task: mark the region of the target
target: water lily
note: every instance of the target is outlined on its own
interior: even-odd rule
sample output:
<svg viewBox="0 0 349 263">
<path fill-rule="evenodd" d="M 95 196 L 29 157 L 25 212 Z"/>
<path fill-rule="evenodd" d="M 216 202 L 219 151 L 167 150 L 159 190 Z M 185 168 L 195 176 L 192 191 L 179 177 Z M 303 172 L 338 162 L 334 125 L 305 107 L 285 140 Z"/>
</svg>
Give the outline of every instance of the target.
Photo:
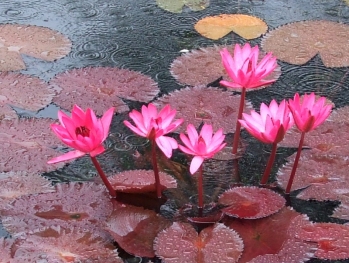
<svg viewBox="0 0 349 263">
<path fill-rule="evenodd" d="M 179 119 L 172 122 L 176 114 L 176 110 L 171 109 L 170 105 L 167 105 L 158 113 L 156 106 L 150 103 L 148 106 L 143 105 L 140 112 L 134 110 L 128 115 L 134 122 L 135 126 L 130 123 L 129 121 L 125 120 L 124 124 L 134 132 L 140 136 L 147 138 L 151 141 L 152 145 L 152 159 L 155 178 L 155 182 L 157 191 L 158 198 L 161 198 L 161 192 L 159 175 L 156 157 L 156 151 L 155 146 L 157 145 L 167 158 L 171 158 L 173 149 L 178 149 L 178 144 L 176 140 L 172 138 L 165 135 L 175 130 L 183 121 L 183 119 Z"/>
<path fill-rule="evenodd" d="M 330 104 L 326 105 L 326 97 L 320 97 L 317 101 L 314 93 L 309 94 L 305 94 L 301 100 L 298 93 L 294 94 L 294 98 L 289 100 L 289 107 L 293 115 L 294 120 L 297 127 L 301 132 L 301 137 L 298 148 L 294 163 L 288 183 L 285 191 L 288 195 L 291 189 L 294 178 L 298 164 L 304 141 L 305 133 L 313 130 L 321 124 L 327 119 L 330 114 L 332 107 Z"/>
<path fill-rule="evenodd" d="M 219 83 L 229 88 L 237 88 L 241 89 L 240 107 L 238 113 L 238 120 L 242 118 L 243 107 L 244 105 L 246 93 L 246 89 L 251 89 L 270 84 L 276 80 L 264 80 L 264 78 L 274 71 L 277 66 L 276 58 L 269 52 L 259 63 L 259 47 L 255 45 L 252 49 L 250 45 L 251 44 L 247 43 L 242 47 L 238 44 L 235 45 L 234 52 L 234 57 L 232 57 L 228 50 L 225 48 L 220 52 L 223 65 L 232 82 L 222 80 Z M 233 144 L 233 154 L 237 153 L 239 139 L 241 126 L 237 120 Z"/>
<path fill-rule="evenodd" d="M 112 196 L 115 196 L 115 190 L 113 189 L 97 161 L 96 156 L 104 152 L 105 150 L 103 143 L 108 135 L 111 122 L 114 111 L 113 107 L 106 111 L 102 117 L 99 120 L 92 109 L 88 108 L 85 112 L 78 106 L 74 104 L 72 112 L 70 117 L 62 111 L 58 111 L 58 118 L 61 124 L 52 124 L 51 128 L 63 143 L 75 149 L 75 150 L 54 158 L 48 161 L 49 164 L 65 161 L 80 157 L 89 154 L 92 161 L 109 191 Z"/>
<path fill-rule="evenodd" d="M 204 124 L 199 135 L 193 124 L 189 124 L 187 127 L 187 131 L 188 137 L 182 133 L 180 134 L 180 138 L 185 146 L 179 145 L 179 149 L 185 153 L 195 156 L 194 157 L 191 162 L 190 167 L 190 173 L 193 174 L 199 169 L 200 169 L 199 179 L 198 183 L 199 201 L 199 207 L 202 208 L 203 206 L 203 194 L 202 171 L 202 165 L 205 159 L 211 158 L 218 152 L 225 147 L 226 143 L 223 143 L 225 136 L 222 129 L 219 129 L 214 135 L 213 132 L 212 126 L 208 124 Z"/>
<path fill-rule="evenodd" d="M 271 169 L 273 163 L 275 158 L 277 148 L 277 144 L 283 139 L 287 131 L 294 123 L 293 118 L 288 106 L 288 103 L 284 100 L 278 105 L 276 101 L 272 100 L 269 106 L 263 103 L 261 104 L 260 109 L 260 114 L 252 110 L 250 114 L 251 115 L 243 113 L 243 120 L 239 120 L 242 126 L 253 136 L 259 140 L 265 143 L 270 143 L 273 145 L 271 154 L 265 171 L 260 184 L 264 184 L 267 182 Z"/>
</svg>

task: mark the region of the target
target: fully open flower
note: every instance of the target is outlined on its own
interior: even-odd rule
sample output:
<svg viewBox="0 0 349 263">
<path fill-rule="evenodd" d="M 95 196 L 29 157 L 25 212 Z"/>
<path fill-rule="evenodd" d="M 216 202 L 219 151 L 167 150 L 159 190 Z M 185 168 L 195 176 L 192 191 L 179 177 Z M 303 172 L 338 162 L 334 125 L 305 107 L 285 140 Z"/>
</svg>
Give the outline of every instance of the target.
<svg viewBox="0 0 349 263">
<path fill-rule="evenodd" d="M 189 124 L 187 127 L 187 131 L 188 137 L 184 134 L 180 134 L 180 138 L 185 146 L 179 145 L 180 150 L 186 153 L 194 156 L 190 166 L 190 173 L 193 174 L 198 170 L 203 163 L 204 159 L 211 158 L 218 152 L 225 147 L 226 143 L 223 143 L 225 136 L 221 128 L 213 135 L 212 126 L 204 123 L 199 135 L 198 133 L 193 125 Z"/>
<path fill-rule="evenodd" d="M 252 110 L 250 115 L 243 113 L 243 120 L 238 120 L 244 128 L 245 127 L 250 134 L 259 140 L 265 143 L 278 143 L 283 139 L 286 132 L 293 124 L 293 118 L 287 103 L 284 99 L 279 106 L 276 101 L 272 100 L 269 107 L 263 103 L 261 104 L 260 109 L 260 114 Z"/>
<path fill-rule="evenodd" d="M 329 115 L 332 109 L 332 105 L 325 105 L 326 99 L 325 97 L 321 97 L 318 101 L 315 101 L 315 94 L 313 93 L 303 95 L 302 102 L 298 93 L 295 93 L 293 101 L 291 98 L 289 101 L 289 107 L 293 115 L 294 121 L 298 128 L 302 132 L 308 132 L 314 129 L 325 121 Z"/>
<path fill-rule="evenodd" d="M 51 127 L 55 133 L 62 141 L 62 142 L 76 150 L 67 153 L 52 159 L 48 163 L 55 163 L 77 158 L 89 153 L 92 158 L 106 150 L 102 144 L 107 137 L 109 132 L 109 128 L 114 111 L 113 107 L 104 113 L 101 119 L 97 119 L 95 113 L 89 108 L 84 112 L 81 108 L 76 105 L 74 105 L 71 118 L 61 111 L 58 112 L 58 117 L 61 124 L 52 124 Z"/>
<path fill-rule="evenodd" d="M 270 74 L 277 67 L 276 58 L 269 52 L 258 64 L 259 54 L 259 46 L 252 47 L 247 43 L 241 48 L 239 44 L 236 44 L 234 50 L 234 57 L 232 57 L 228 50 L 225 48 L 221 51 L 220 51 L 222 59 L 223 65 L 232 82 L 226 81 L 220 81 L 220 84 L 232 88 L 255 88 L 269 84 L 274 82 L 276 80 L 263 80 L 263 78 Z"/>
<path fill-rule="evenodd" d="M 132 125 L 129 121 L 124 121 L 124 124 L 134 132 L 140 136 L 147 138 L 150 140 L 154 140 L 163 153 L 169 158 L 172 156 L 172 150 L 178 148 L 178 144 L 175 139 L 164 135 L 169 133 L 175 130 L 183 121 L 183 119 L 179 119 L 173 122 L 172 121 L 176 114 L 176 110 L 171 110 L 170 105 L 166 105 L 158 114 L 156 107 L 151 103 L 147 106 L 143 105 L 140 113 L 134 109 L 129 115 L 131 119 L 132 119 L 136 126 Z"/>
</svg>

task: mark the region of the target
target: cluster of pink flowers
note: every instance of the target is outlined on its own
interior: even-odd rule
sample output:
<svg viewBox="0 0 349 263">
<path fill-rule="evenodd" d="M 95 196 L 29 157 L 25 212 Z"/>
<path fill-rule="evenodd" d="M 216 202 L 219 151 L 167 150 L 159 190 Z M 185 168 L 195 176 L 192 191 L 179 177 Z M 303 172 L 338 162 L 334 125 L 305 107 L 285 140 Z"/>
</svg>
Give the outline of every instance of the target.
<svg viewBox="0 0 349 263">
<path fill-rule="evenodd" d="M 158 197 L 161 198 L 161 192 L 155 150 L 156 145 L 167 158 L 171 158 L 173 150 L 178 148 L 185 153 L 194 156 L 190 165 L 190 173 L 194 174 L 200 169 L 200 176 L 202 177 L 202 165 L 205 159 L 211 158 L 226 146 L 224 142 L 225 136 L 221 128 L 214 134 L 211 124 L 204 124 L 200 132 L 190 123 L 187 127 L 187 134 L 179 134 L 183 145 L 178 145 L 177 141 L 166 135 L 172 132 L 183 123 L 183 119 L 174 120 L 177 111 L 167 105 L 158 112 L 157 108 L 151 103 L 147 106 L 143 105 L 140 112 L 134 110 L 128 115 L 132 119 L 133 124 L 125 120 L 124 124 L 138 135 L 147 138 L 152 144 L 153 166 Z M 331 110 L 331 105 L 326 105 L 324 96 L 317 100 L 314 93 L 306 94 L 301 98 L 297 92 L 292 99 L 283 101 L 279 104 L 273 99 L 268 107 L 265 103 L 261 104 L 259 113 L 252 110 L 250 114 L 242 113 L 243 107 L 240 106 L 236 134 L 240 133 L 240 124 L 253 136 L 262 142 L 273 144 L 273 150 L 260 184 L 266 184 L 275 155 L 277 145 L 284 137 L 288 129 L 295 123 L 302 133 L 302 137 L 299 149 L 299 154 L 301 149 L 305 133 L 314 129 L 326 120 Z M 75 150 L 50 160 L 49 163 L 55 163 L 83 156 L 89 154 L 111 194 L 116 195 L 94 157 L 104 151 L 103 142 L 107 137 L 114 109 L 110 108 L 99 120 L 92 109 L 87 109 L 85 113 L 79 106 L 74 106 L 71 118 L 61 111 L 58 115 L 61 124 L 52 124 L 51 128 L 62 141 Z M 240 88 L 242 93 L 240 105 L 244 103 L 245 90 L 249 88 L 253 89 L 273 82 L 276 80 L 263 80 L 277 67 L 276 58 L 268 53 L 258 64 L 259 56 L 258 46 L 251 48 L 248 43 L 243 47 L 235 45 L 234 59 L 225 48 L 221 52 L 223 65 L 233 82 L 222 81 L 221 84 L 231 88 Z M 234 136 L 234 145 L 238 144 L 239 136 Z M 292 185 L 295 167 L 290 180 Z M 299 155 L 294 164 L 296 168 Z M 286 194 L 291 187 L 286 188 Z M 203 204 L 199 201 L 199 208 Z"/>
</svg>

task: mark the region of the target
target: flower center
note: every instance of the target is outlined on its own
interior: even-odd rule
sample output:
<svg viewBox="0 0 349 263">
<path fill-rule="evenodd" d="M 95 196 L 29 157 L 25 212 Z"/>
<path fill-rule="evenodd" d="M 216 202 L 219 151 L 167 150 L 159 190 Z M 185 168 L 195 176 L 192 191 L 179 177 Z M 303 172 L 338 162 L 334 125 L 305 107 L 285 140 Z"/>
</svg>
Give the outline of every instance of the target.
<svg viewBox="0 0 349 263">
<path fill-rule="evenodd" d="M 87 127 L 83 126 L 79 126 L 81 127 L 77 127 L 75 130 L 76 135 L 80 135 L 84 137 L 89 137 L 90 131 Z"/>
</svg>

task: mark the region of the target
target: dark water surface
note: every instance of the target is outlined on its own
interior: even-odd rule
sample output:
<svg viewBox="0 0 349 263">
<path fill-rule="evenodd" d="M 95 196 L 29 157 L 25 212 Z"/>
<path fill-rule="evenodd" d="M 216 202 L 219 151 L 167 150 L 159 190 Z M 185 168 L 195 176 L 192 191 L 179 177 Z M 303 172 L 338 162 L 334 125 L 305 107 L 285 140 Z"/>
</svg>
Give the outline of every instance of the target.
<svg viewBox="0 0 349 263">
<path fill-rule="evenodd" d="M 70 69 L 91 66 L 108 66 L 124 68 L 139 71 L 150 76 L 158 83 L 161 90 L 158 97 L 183 87 L 174 80 L 169 71 L 170 63 L 185 49 L 190 50 L 217 44 L 245 43 L 245 40 L 234 34 L 230 34 L 222 39 L 215 41 L 204 38 L 194 30 L 193 25 L 200 19 L 207 16 L 225 13 L 235 13 L 248 14 L 259 17 L 268 24 L 269 30 L 288 23 L 298 21 L 320 19 L 349 23 L 349 7 L 341 0 L 259 0 L 247 1 L 211 0 L 210 6 L 198 13 L 185 8 L 181 14 L 170 13 L 158 7 L 155 0 L 27 0 L 2 0 L 0 4 L 0 23 L 16 23 L 43 26 L 59 31 L 72 41 L 72 52 L 66 57 L 54 62 L 48 62 L 24 56 L 27 69 L 21 73 L 33 75 L 48 81 L 57 74 Z M 349 88 L 348 68 L 326 68 L 322 63 L 320 57 L 316 56 L 304 66 L 297 66 L 282 62 L 278 62 L 282 69 L 282 75 L 274 85 L 266 89 L 249 93 L 248 98 L 256 108 L 262 102 L 268 102 L 273 98 L 279 101 L 284 98 L 291 98 L 296 91 L 303 92 L 315 91 L 320 95 L 329 97 L 338 108 L 349 104 Z M 109 149 L 101 160 L 108 173 L 137 168 L 152 168 L 146 160 L 135 161 L 134 155 L 136 150 L 143 151 L 144 146 L 148 146 L 147 142 L 135 136 L 121 124 L 128 114 L 119 114 L 113 122 L 112 133 L 107 142 Z M 256 184 L 268 158 L 269 147 L 262 145 L 243 132 L 243 136 L 250 143 L 244 158 L 240 160 L 240 173 L 245 184 Z M 55 182 L 92 180 L 96 173 L 88 158 L 82 158 L 62 170 L 46 174 Z M 222 192 L 229 177 L 229 170 L 233 167 L 231 163 L 211 160 L 208 164 L 205 179 L 205 186 L 215 185 L 218 190 L 210 189 L 217 195 Z M 340 222 L 328 217 L 337 203 L 331 202 L 319 203 L 294 200 L 294 205 L 297 210 L 307 213 L 313 221 Z M 286 157 L 293 153 L 292 149 L 278 149 L 277 165 L 282 165 Z M 55 117 L 57 107 L 52 105 L 34 116 L 40 117 Z M 176 154 L 173 160 L 186 165 L 187 161 L 184 155 Z M 130 108 L 139 108 L 140 103 L 128 102 Z M 313 259 L 307 262 L 349 262 L 347 261 L 323 261 Z M 250 41 L 253 45 L 260 44 L 260 38 Z M 30 112 L 18 111 L 24 116 L 32 116 Z M 137 262 L 136 259 L 131 260 L 126 262 Z"/>
</svg>

